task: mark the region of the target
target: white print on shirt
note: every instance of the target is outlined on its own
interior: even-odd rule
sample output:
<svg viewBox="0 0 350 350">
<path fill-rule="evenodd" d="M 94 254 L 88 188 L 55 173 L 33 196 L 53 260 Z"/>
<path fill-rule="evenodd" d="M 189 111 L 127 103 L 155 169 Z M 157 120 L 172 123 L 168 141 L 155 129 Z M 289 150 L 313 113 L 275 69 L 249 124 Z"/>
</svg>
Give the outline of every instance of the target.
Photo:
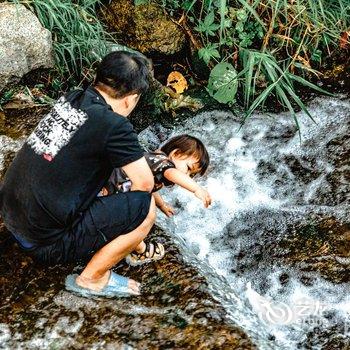
<svg viewBox="0 0 350 350">
<path fill-rule="evenodd" d="M 26 141 L 38 155 L 42 155 L 46 160 L 51 161 L 64 146 L 68 143 L 78 129 L 84 124 L 88 117 L 86 113 L 73 108 L 68 101 L 66 101 L 64 97 L 61 97 L 54 106 L 52 110 L 42 119 L 36 128 Z"/>
</svg>

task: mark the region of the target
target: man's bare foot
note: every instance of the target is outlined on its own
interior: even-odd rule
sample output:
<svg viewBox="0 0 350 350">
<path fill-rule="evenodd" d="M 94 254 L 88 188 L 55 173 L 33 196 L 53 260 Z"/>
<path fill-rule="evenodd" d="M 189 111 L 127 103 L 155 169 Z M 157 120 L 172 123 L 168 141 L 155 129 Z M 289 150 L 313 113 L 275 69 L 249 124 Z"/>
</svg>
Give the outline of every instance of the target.
<svg viewBox="0 0 350 350">
<path fill-rule="evenodd" d="M 110 275 L 111 271 L 108 271 L 100 278 L 93 279 L 80 275 L 76 278 L 76 284 L 84 288 L 89 289 L 95 291 L 101 291 L 107 284 L 109 280 Z M 139 295 L 140 293 L 140 283 L 132 279 L 128 279 L 128 288 L 131 294 Z"/>
</svg>

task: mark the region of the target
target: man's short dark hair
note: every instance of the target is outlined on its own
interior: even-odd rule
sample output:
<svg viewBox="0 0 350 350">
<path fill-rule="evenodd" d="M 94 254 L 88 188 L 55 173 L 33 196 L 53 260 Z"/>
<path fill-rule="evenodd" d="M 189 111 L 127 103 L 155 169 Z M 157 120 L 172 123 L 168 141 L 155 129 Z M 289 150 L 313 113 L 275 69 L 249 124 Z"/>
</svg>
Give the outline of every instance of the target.
<svg viewBox="0 0 350 350">
<path fill-rule="evenodd" d="M 149 60 L 143 56 L 139 54 L 126 51 L 116 51 L 110 53 L 103 58 L 97 69 L 94 85 L 115 98 L 121 98 L 133 94 L 141 94 L 147 91 L 149 85 L 150 69 L 151 65 Z"/>
</svg>

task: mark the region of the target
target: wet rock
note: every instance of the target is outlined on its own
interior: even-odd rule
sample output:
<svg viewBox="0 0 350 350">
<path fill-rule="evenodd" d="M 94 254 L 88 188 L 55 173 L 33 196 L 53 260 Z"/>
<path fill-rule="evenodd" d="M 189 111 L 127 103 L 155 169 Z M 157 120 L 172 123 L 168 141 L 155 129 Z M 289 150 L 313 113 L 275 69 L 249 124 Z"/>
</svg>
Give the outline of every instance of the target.
<svg viewBox="0 0 350 350">
<path fill-rule="evenodd" d="M 16 83 L 20 80 L 22 76 L 32 70 L 39 68 L 49 68 L 53 66 L 52 44 L 51 33 L 46 29 L 42 27 L 39 21 L 34 14 L 22 5 L 4 2 L 0 4 L 0 59 L 1 63 L 0 70 L 0 91 L 7 85 Z"/>
<path fill-rule="evenodd" d="M 23 101 L 12 101 L 3 106 L 3 112 L 0 111 L 0 134 L 3 134 L 13 139 L 17 139 L 20 137 L 29 135 L 38 123 L 41 118 L 50 110 L 50 106 L 41 105 L 37 105 L 33 103 L 27 103 Z"/>
<path fill-rule="evenodd" d="M 117 348 L 121 347 L 159 349 L 169 348 L 178 349 L 250 349 L 255 348 L 246 335 L 237 327 L 228 323 L 224 309 L 208 294 L 206 280 L 183 261 L 178 250 L 163 232 L 156 230 L 152 233 L 167 246 L 167 255 L 162 261 L 133 269 L 122 262 L 114 269 L 119 273 L 135 278 L 143 283 L 142 296 L 125 299 L 88 299 L 77 296 L 64 290 L 64 279 L 67 274 L 79 269 L 72 266 L 59 266 L 47 268 L 36 265 L 13 244 L 3 254 L 0 261 L 0 297 L 3 302 L 0 309 L 0 326 L 7 327 L 0 341 L 3 348 L 23 347 L 28 348 L 35 346 L 40 348 L 59 347 L 82 349 L 88 346 L 92 348 Z"/>
<path fill-rule="evenodd" d="M 328 91 L 332 92 L 347 93 L 349 97 L 350 87 L 350 63 L 349 48 L 340 54 L 333 55 L 332 54 L 333 58 L 327 61 L 326 65 L 329 67 L 320 70 L 322 74 L 321 75 L 320 81 L 315 81 L 320 87 L 324 88 Z"/>
<path fill-rule="evenodd" d="M 29 135 L 35 127 L 44 114 L 49 111 L 49 107 L 38 105 L 31 103 L 25 103 L 22 101 L 13 101 L 3 106 L 3 111 L 0 111 L 0 181 L 2 180 L 8 167 L 12 161 L 16 153 L 22 145 L 25 139 L 25 137 Z"/>
<path fill-rule="evenodd" d="M 265 136 L 268 139 L 273 139 L 271 140 L 278 139 L 282 139 L 286 140 L 290 139 L 295 136 L 296 132 L 297 134 L 297 129 L 295 125 L 293 125 L 282 123 L 276 123 L 270 127 Z"/>
<path fill-rule="evenodd" d="M 158 53 L 170 55 L 180 51 L 183 47 L 185 43 L 185 35 L 178 26 L 169 19 L 158 5 L 150 3 L 134 6 L 134 2 L 130 0 L 114 0 L 102 10 L 102 15 L 107 23 L 113 30 L 123 40 L 125 45 L 146 54 L 153 53 Z"/>
<path fill-rule="evenodd" d="M 304 156 L 299 158 L 292 155 L 286 155 L 283 160 L 290 170 L 293 175 L 304 183 L 307 184 L 316 179 L 320 176 L 321 172 L 315 165 L 313 160 L 306 159 Z"/>
<path fill-rule="evenodd" d="M 329 308 L 321 317 L 318 313 L 303 320 L 301 324 L 305 330 L 305 337 L 296 348 L 305 349 L 348 349 L 350 344 L 348 337 L 343 336 L 348 332 L 348 322 L 340 316 L 336 306 L 333 311 L 326 292 L 327 288 L 337 290 L 338 284 L 342 291 L 347 291 L 350 278 L 349 270 L 350 264 L 350 221 L 343 222 L 335 218 L 316 213 L 303 214 L 298 221 L 294 213 L 278 213 L 272 210 L 261 209 L 253 213 L 242 214 L 238 220 L 233 220 L 227 227 L 223 236 L 218 239 L 221 249 L 228 247 L 233 251 L 232 258 L 233 272 L 238 276 L 243 276 L 245 281 L 254 281 L 255 287 L 261 295 L 269 295 L 269 300 L 282 301 L 291 307 L 294 299 L 288 297 L 289 293 L 298 293 L 299 288 L 306 296 L 314 298 Z M 323 294 L 312 294 L 321 282 L 325 290 Z M 347 294 L 335 295 L 334 303 L 345 298 Z M 240 225 L 241 221 L 249 222 L 245 225 Z M 271 292 L 275 287 L 277 292 Z M 295 218 L 293 225 L 291 218 Z M 325 299 L 321 298 L 326 295 Z"/>
<path fill-rule="evenodd" d="M 170 127 L 174 121 L 170 114 L 164 112 L 164 94 L 162 91 L 162 86 L 156 80 L 152 80 L 150 85 L 150 89 L 146 93 L 142 95 L 138 104 L 129 117 L 128 117 L 137 132 L 140 132 L 149 126 L 156 122 L 161 123 Z"/>
<path fill-rule="evenodd" d="M 321 219 L 318 223 L 305 225 L 299 225 L 295 227 L 291 235 L 282 240 L 281 245 L 284 249 L 280 257 L 287 263 L 297 267 L 304 272 L 316 272 L 324 278 L 334 283 L 350 282 L 350 275 L 348 271 L 350 260 L 350 223 L 341 223 L 334 219 Z"/>
<path fill-rule="evenodd" d="M 288 224 L 294 215 L 286 213 L 277 213 L 272 210 L 260 209 L 254 215 L 254 221 L 248 226 L 241 227 L 240 222 L 246 222 L 251 220 L 251 213 L 243 214 L 236 220 L 232 221 L 226 228 L 222 236 L 217 238 L 212 244 L 223 244 L 236 252 L 232 257 L 232 268 L 237 275 L 254 275 L 257 269 L 266 270 L 272 270 L 276 267 L 284 266 L 289 268 L 293 267 L 299 274 L 301 282 L 305 285 L 312 284 L 315 277 L 320 276 L 336 284 L 350 281 L 349 269 L 350 265 L 350 223 L 337 220 L 317 213 L 309 214 L 298 222 L 297 220 L 292 224 Z M 278 279 L 282 285 L 287 285 L 290 278 L 289 272 L 285 271 L 279 274 Z M 249 240 L 242 238 L 250 236 Z M 259 286 L 264 289 L 263 284 Z"/>
<path fill-rule="evenodd" d="M 294 190 L 293 197 L 295 203 L 302 205 L 304 204 L 334 206 L 348 203 L 350 190 L 350 139 L 348 133 L 350 126 L 349 110 L 345 108 L 342 111 L 347 118 L 344 118 L 344 122 L 339 126 L 330 123 L 329 127 L 323 130 L 319 138 L 313 138 L 307 137 L 302 140 L 302 148 L 297 152 L 282 148 L 267 158 L 260 158 L 256 168 L 256 174 L 261 181 L 265 182 L 268 186 L 274 188 L 270 195 L 274 199 L 282 199 L 290 195 L 292 187 Z M 274 133 L 271 134 L 270 129 L 267 132 L 269 139 L 273 139 Z M 332 106 L 326 106 L 329 111 L 330 116 L 333 113 Z M 335 129 L 338 133 L 331 133 Z M 275 126 L 271 129 L 275 131 Z"/>
<path fill-rule="evenodd" d="M 327 146 L 327 155 L 331 160 L 334 167 L 334 171 L 326 177 L 327 181 L 330 185 L 330 190 L 326 197 L 324 201 L 330 203 L 334 204 L 338 204 L 349 200 L 350 186 L 350 166 L 349 162 L 350 156 L 350 139 L 349 135 L 345 135 L 336 138 L 329 142 Z M 350 122 L 349 127 L 350 129 Z"/>
<path fill-rule="evenodd" d="M 16 154 L 16 152 L 12 151 L 6 151 L 8 152 L 4 152 L 3 156 L 4 160 L 3 159 L 2 170 L 0 167 L 0 181 L 2 180 L 5 174 L 6 170 L 9 166 L 13 160 Z"/>
</svg>

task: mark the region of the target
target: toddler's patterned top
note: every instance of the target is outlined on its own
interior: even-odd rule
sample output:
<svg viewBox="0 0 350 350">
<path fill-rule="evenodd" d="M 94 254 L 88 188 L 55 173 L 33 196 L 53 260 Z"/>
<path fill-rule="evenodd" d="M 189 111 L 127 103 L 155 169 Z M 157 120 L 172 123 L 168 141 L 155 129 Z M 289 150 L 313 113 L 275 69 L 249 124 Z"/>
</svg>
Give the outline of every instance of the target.
<svg viewBox="0 0 350 350">
<path fill-rule="evenodd" d="M 147 162 L 152 172 L 154 179 L 155 184 L 152 192 L 158 191 L 160 189 L 164 186 L 171 186 L 174 184 L 164 177 L 165 170 L 175 167 L 174 163 L 169 159 L 165 153 L 158 151 L 160 152 L 145 152 L 144 155 Z M 130 191 L 132 183 L 124 171 L 120 168 L 115 168 L 112 173 L 105 187 L 109 195 L 120 192 L 126 192 Z"/>
</svg>

